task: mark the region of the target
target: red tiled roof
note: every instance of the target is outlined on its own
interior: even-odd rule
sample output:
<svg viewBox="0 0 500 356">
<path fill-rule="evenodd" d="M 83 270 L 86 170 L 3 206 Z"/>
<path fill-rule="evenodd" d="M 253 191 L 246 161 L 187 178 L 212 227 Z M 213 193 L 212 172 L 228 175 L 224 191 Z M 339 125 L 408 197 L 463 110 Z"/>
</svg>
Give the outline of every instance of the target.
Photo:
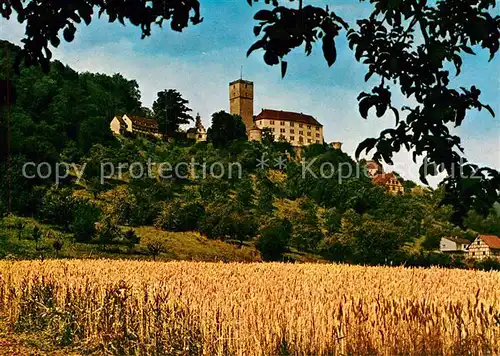
<svg viewBox="0 0 500 356">
<path fill-rule="evenodd" d="M 136 116 L 130 116 L 126 115 L 131 120 L 134 125 L 136 125 L 140 127 L 144 127 L 150 129 L 158 129 L 158 125 L 157 121 L 152 119 L 148 119 Z"/>
<path fill-rule="evenodd" d="M 373 183 L 378 184 L 387 184 L 391 179 L 395 179 L 397 180 L 396 176 L 392 173 L 382 173 L 384 174 L 379 174 L 375 176 L 372 180 Z"/>
<path fill-rule="evenodd" d="M 290 121 L 312 125 L 322 126 L 313 116 L 305 114 L 293 112 L 285 111 L 281 111 L 269 109 L 263 109 L 260 114 L 256 116 L 255 121 L 262 120 L 262 119 Z"/>
<path fill-rule="evenodd" d="M 500 237 L 499 237 L 492 235 L 479 235 L 479 238 L 492 249 L 500 249 Z"/>
</svg>

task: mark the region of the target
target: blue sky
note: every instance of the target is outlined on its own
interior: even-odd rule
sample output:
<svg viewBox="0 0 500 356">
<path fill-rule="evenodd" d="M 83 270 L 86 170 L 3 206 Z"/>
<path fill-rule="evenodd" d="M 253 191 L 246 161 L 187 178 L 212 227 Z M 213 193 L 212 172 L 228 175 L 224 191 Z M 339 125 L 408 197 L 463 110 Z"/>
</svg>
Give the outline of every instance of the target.
<svg viewBox="0 0 500 356">
<path fill-rule="evenodd" d="M 255 82 L 255 113 L 259 112 L 262 107 L 310 113 L 324 124 L 326 141 L 344 141 L 344 149 L 352 155 L 358 143 L 367 137 L 376 137 L 382 129 L 394 126 L 394 117 L 389 114 L 382 118 L 372 117 L 365 121 L 358 114 L 356 97 L 362 91 L 370 90 L 374 82 L 364 83 L 366 67 L 356 61 L 345 40 L 345 33 L 337 40 L 338 60 L 330 69 L 322 57 L 320 44 L 315 47 L 311 56 L 307 58 L 301 48 L 287 57 L 289 63 L 287 77 L 281 79 L 279 66 L 269 67 L 264 63 L 261 53 L 256 52 L 247 59 L 246 52 L 255 39 L 252 30 L 254 25 L 253 14 L 265 4 L 255 4 L 251 9 L 245 0 L 202 0 L 203 24 L 186 29 L 183 33 L 174 33 L 166 23 L 163 29 L 155 27 L 150 38 L 140 40 L 140 29 L 95 18 L 90 26 L 79 26 L 75 41 L 69 44 L 65 43 L 53 51 L 54 57 L 78 70 L 112 74 L 118 72 L 130 79 L 136 79 L 140 86 L 143 104 L 150 107 L 158 91 L 170 88 L 178 89 L 189 101 L 194 113 L 200 112 L 206 126 L 210 125 L 210 115 L 216 111 L 229 109 L 228 96 L 228 83 L 239 77 L 242 65 L 244 78 Z M 494 120 L 486 111 L 472 113 L 456 132 L 462 137 L 467 157 L 472 162 L 500 169 L 500 53 L 494 61 L 488 63 L 488 54 L 483 51 L 477 56 L 465 56 L 463 74 L 451 82 L 457 86 L 478 86 L 482 91 L 482 100 L 491 105 L 498 115 Z M 351 0 L 310 0 L 305 3 L 327 5 L 354 26 L 355 19 L 370 14 L 370 4 Z M 402 152 L 397 155 L 394 166 L 386 169 L 399 171 L 407 178 L 418 180 L 418 166 L 412 163 L 410 153 Z M 0 21 L 0 38 L 19 44 L 24 32 L 23 27 L 13 20 L 7 22 L 3 17 Z M 397 105 L 404 105 L 406 101 L 396 98 Z M 434 185 L 440 178 L 430 180 Z"/>
</svg>

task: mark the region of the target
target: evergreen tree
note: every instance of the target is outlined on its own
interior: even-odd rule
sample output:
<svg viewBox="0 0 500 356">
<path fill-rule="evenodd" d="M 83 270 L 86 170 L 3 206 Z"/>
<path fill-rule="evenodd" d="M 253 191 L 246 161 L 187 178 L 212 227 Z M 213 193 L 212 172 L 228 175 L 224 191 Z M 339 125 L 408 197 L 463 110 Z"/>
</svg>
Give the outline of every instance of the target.
<svg viewBox="0 0 500 356">
<path fill-rule="evenodd" d="M 169 137 L 173 137 L 178 134 L 180 125 L 187 124 L 194 120 L 192 116 L 189 113 L 193 110 L 188 107 L 189 101 L 183 98 L 181 94 L 176 89 L 169 89 L 157 93 L 157 98 L 152 107 L 153 112 L 153 116 L 158 122 L 160 132 L 167 135 Z"/>
</svg>

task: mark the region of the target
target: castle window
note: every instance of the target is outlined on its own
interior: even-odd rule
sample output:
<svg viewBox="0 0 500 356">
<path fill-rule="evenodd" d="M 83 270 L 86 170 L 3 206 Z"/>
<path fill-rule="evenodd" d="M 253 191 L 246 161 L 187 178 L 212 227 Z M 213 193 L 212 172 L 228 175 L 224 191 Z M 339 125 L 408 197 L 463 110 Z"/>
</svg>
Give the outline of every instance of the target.
<svg viewBox="0 0 500 356">
<path fill-rule="evenodd" d="M 293 127 L 294 127 L 294 122 L 290 122 L 290 126 Z"/>
<path fill-rule="evenodd" d="M 311 136 L 311 132 L 307 132 L 307 136 Z"/>
<path fill-rule="evenodd" d="M 320 134 L 318 133 L 316 133 L 316 137 L 319 138 L 320 136 Z"/>
<path fill-rule="evenodd" d="M 281 126 L 285 126 L 285 121 L 281 121 L 280 124 Z"/>
<path fill-rule="evenodd" d="M 311 143 L 313 141 L 310 139 L 308 139 L 308 143 Z"/>
<path fill-rule="evenodd" d="M 311 125 L 308 125 L 307 128 L 310 129 L 311 129 Z"/>
<path fill-rule="evenodd" d="M 273 125 L 275 124 L 274 120 L 270 120 L 270 124 Z"/>
<path fill-rule="evenodd" d="M 290 140 L 293 141 L 295 140 L 295 137 L 294 136 L 290 136 Z"/>
<path fill-rule="evenodd" d="M 280 129 L 281 134 L 282 133 L 285 133 L 285 129 Z"/>
<path fill-rule="evenodd" d="M 290 129 L 290 133 L 293 134 L 294 134 L 294 129 Z"/>
<path fill-rule="evenodd" d="M 319 144 L 321 142 L 318 140 L 316 140 L 316 143 Z"/>
<path fill-rule="evenodd" d="M 303 137 L 299 137 L 299 142 L 302 143 L 303 143 Z"/>
<path fill-rule="evenodd" d="M 299 131 L 299 134 L 302 135 L 303 135 L 303 131 Z"/>
<path fill-rule="evenodd" d="M 302 128 L 303 126 L 303 124 L 299 124 L 299 127 Z"/>
</svg>

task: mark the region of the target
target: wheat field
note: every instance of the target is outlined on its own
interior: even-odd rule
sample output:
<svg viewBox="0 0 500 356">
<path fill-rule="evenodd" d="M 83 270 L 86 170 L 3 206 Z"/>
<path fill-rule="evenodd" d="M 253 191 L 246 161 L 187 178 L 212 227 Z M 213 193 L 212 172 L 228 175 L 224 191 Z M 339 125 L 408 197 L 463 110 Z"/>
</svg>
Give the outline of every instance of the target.
<svg viewBox="0 0 500 356">
<path fill-rule="evenodd" d="M 94 260 L 70 260 L 66 261 L 0 261 L 0 314 L 14 331 L 48 332 L 60 345 L 83 345 L 102 354 L 161 355 L 474 355 L 500 355 L 500 273 L 437 269 L 416 269 L 316 264 L 243 263 L 153 262 Z"/>
</svg>

